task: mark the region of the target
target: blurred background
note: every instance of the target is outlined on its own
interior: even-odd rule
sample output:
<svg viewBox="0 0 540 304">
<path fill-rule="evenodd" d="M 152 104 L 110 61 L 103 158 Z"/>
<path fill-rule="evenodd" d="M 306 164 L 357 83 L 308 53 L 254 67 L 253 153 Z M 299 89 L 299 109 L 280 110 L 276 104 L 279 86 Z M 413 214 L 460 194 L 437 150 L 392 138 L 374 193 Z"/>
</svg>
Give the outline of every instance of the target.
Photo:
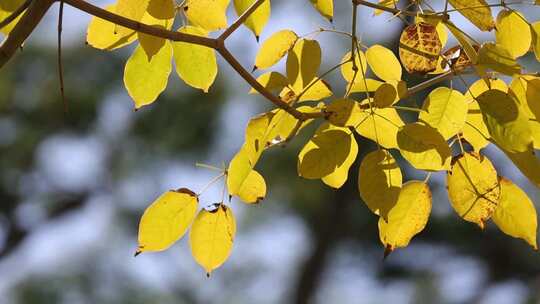
<svg viewBox="0 0 540 304">
<path fill-rule="evenodd" d="M 351 169 L 349 182 L 337 192 L 317 181 L 300 179 L 296 171 L 296 155 L 318 124 L 308 127 L 285 148 L 275 148 L 264 154 L 257 170 L 266 177 L 269 195 L 261 205 L 247 206 L 235 200 L 231 204 L 238 221 L 238 231 L 231 258 L 209 278 L 191 257 L 186 238 L 180 241 L 166 252 L 146 253 L 134 258 L 139 218 L 146 207 L 164 191 L 184 187 L 199 190 L 217 173 L 195 166 L 196 161 L 217 166 L 230 160 L 243 142 L 245 125 L 252 116 L 271 108 L 260 96 L 248 95 L 249 86 L 221 60 L 218 78 L 208 94 L 186 87 L 173 72 L 167 89 L 154 104 L 136 112 L 123 86 L 123 67 L 134 46 L 110 53 L 92 49 L 85 44 L 85 33 L 90 17 L 70 7 L 65 7 L 63 60 L 68 113 L 64 113 L 57 74 L 56 39 L 57 6 L 55 6 L 24 47 L 0 73 L 0 303 L 103 303 L 530 303 L 540 303 L 540 255 L 522 241 L 508 237 L 491 224 L 483 231 L 459 218 L 449 205 L 445 187 L 445 173 L 434 174 L 429 184 L 434 194 L 432 215 L 426 229 L 414 238 L 409 248 L 396 250 L 383 262 L 383 248 L 378 239 L 377 219 L 360 200 L 356 184 L 358 161 Z M 326 23 L 306 0 L 284 1 L 272 1 L 272 18 L 261 37 L 262 41 L 279 29 L 290 28 L 302 35 L 322 27 L 350 31 L 351 1 L 335 1 L 335 24 Z M 360 7 L 357 31 L 365 45 L 379 43 L 396 50 L 404 22 L 387 14 L 373 18 L 373 9 Z M 539 193 L 502 153 L 491 146 L 484 150 L 500 173 L 524 188 L 536 203 L 540 204 Z M 330 33 L 322 33 L 316 36 L 323 48 L 323 71 L 337 64 L 350 47 L 350 41 Z M 251 67 L 259 46 L 247 28 L 240 28 L 227 44 L 246 68 Z M 481 33 L 455 13 L 451 19 L 479 40 L 493 39 L 491 34 Z M 221 200 L 222 183 L 218 183 L 201 197 L 202 206 Z M 531 22 L 540 18 L 539 7 L 515 5 Z M 344 94 L 343 82 L 338 72 L 328 78 L 337 96 Z M 406 179 L 424 179 L 425 175 L 400 161 Z M 519 60 L 529 72 L 538 71 L 540 66 L 531 54 Z M 376 147 L 372 143 L 357 137 L 360 149 L 358 160 Z M 419 94 L 404 103 L 421 104 L 425 95 Z M 445 2 L 431 0 L 429 4 L 439 9 Z M 420 77 L 407 78 L 410 84 L 421 82 Z M 403 113 L 403 120 L 414 121 L 410 113 Z M 89 1 L 104 6 L 107 1 Z M 276 70 L 285 71 L 282 61 Z M 229 22 L 236 17 L 231 11 Z M 448 46 L 457 44 L 451 39 Z"/>
</svg>

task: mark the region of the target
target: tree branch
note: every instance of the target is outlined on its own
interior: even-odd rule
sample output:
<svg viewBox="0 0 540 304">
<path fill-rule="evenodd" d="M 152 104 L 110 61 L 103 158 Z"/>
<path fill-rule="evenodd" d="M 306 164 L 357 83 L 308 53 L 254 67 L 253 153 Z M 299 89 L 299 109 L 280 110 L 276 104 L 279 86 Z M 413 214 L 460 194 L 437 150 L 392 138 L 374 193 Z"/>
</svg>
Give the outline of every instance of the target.
<svg viewBox="0 0 540 304">
<path fill-rule="evenodd" d="M 56 0 L 38 0 L 32 2 L 23 16 L 5 40 L 0 49 L 0 68 L 2 68 L 22 45 L 24 42 L 33 31 L 42 19 L 45 14 L 54 2 Z"/>
<path fill-rule="evenodd" d="M 257 8 L 262 5 L 263 2 L 268 0 L 257 0 L 240 16 L 239 16 L 237 20 L 232 24 L 219 36 L 218 40 L 224 41 L 226 39 L 237 29 L 241 26 L 244 21 L 251 15 L 252 15 Z"/>
<path fill-rule="evenodd" d="M 0 23 L 0 29 L 4 28 L 6 26 L 16 19 L 19 16 L 29 7 L 33 0 L 27 0 L 18 8 L 2 21 Z"/>
</svg>

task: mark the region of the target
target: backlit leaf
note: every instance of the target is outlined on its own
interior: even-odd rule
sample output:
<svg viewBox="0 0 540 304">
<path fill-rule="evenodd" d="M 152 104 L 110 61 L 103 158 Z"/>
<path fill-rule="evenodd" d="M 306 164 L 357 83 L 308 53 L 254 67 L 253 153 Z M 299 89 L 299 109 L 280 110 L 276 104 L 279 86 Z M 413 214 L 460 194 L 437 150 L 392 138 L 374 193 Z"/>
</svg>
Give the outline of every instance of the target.
<svg viewBox="0 0 540 304">
<path fill-rule="evenodd" d="M 258 77 L 257 80 L 260 84 L 268 90 L 271 91 L 277 90 L 279 91 L 281 90 L 288 85 L 288 79 L 283 75 L 277 72 L 267 72 Z M 254 89 L 252 88 L 249 93 L 254 94 L 259 93 Z"/>
<path fill-rule="evenodd" d="M 531 24 L 532 42 L 532 47 L 537 60 L 538 61 L 540 61 L 540 21 Z"/>
<path fill-rule="evenodd" d="M 491 31 L 495 27 L 495 23 L 492 16 L 491 9 L 488 4 L 485 0 L 449 0 L 449 3 L 456 9 L 464 16 L 481 30 L 484 31 Z"/>
<path fill-rule="evenodd" d="M 331 22 L 333 21 L 333 0 L 309 0 L 312 4 L 323 17 L 327 19 Z"/>
<path fill-rule="evenodd" d="M 92 18 L 87 30 L 87 35 L 86 40 L 88 44 L 95 48 L 105 50 L 113 50 L 127 45 L 135 41 L 137 37 L 136 32 L 132 30 L 118 31 L 115 24 L 94 16 Z M 115 12 L 116 8 L 115 4 L 106 7 L 105 9 L 110 12 Z"/>
<path fill-rule="evenodd" d="M 522 173 L 534 184 L 538 187 L 540 187 L 540 161 L 539 157 L 535 153 L 532 147 L 527 151 L 523 152 L 514 152 L 514 153 L 502 150 L 507 156 Z"/>
<path fill-rule="evenodd" d="M 402 175 L 401 170 L 393 156 L 386 150 L 376 150 L 366 155 L 360 164 L 358 180 L 358 185 L 360 196 L 371 211 L 387 220 L 388 213 L 394 206 L 397 202 L 402 184 Z"/>
<path fill-rule="evenodd" d="M 513 237 L 523 239 L 528 243 L 536 250 L 538 249 L 537 244 L 537 217 L 536 210 L 532 201 L 524 191 L 507 178 L 500 178 L 501 193 L 498 205 L 493 216 L 493 220 L 498 227 L 505 233 Z"/>
<path fill-rule="evenodd" d="M 195 217 L 198 206 L 198 199 L 194 192 L 187 189 L 180 189 L 176 191 L 169 191 L 163 194 L 146 209 L 140 220 L 138 239 L 139 246 L 137 250 L 137 254 L 142 252 L 151 251 L 161 251 L 167 249 L 184 235 Z"/>
<path fill-rule="evenodd" d="M 451 151 L 442 135 L 435 129 L 429 126 L 418 123 L 406 124 L 397 134 L 397 142 L 402 155 L 415 169 L 435 171 L 448 169 L 450 164 Z"/>
<path fill-rule="evenodd" d="M 438 87 L 430 93 L 424 102 L 423 108 L 426 112 L 421 112 L 419 116 L 419 120 L 424 122 L 428 125 L 438 130 L 446 141 L 449 139 L 461 130 L 465 124 L 467 113 L 467 104 L 465 98 L 460 92 L 444 87 Z"/>
<path fill-rule="evenodd" d="M 394 207 L 388 212 L 388 222 L 381 217 L 378 222 L 380 239 L 388 253 L 398 248 L 406 247 L 414 236 L 423 230 L 427 223 L 432 209 L 432 195 L 428 185 L 426 183 L 418 181 L 411 181 L 404 184 L 399 194 L 398 200 Z"/>
<path fill-rule="evenodd" d="M 184 13 L 189 21 L 194 25 L 202 28 L 208 31 L 214 31 L 223 29 L 227 27 L 226 7 L 218 0 L 186 0 L 183 7 Z"/>
<path fill-rule="evenodd" d="M 497 72 L 507 75 L 512 76 L 521 73 L 521 66 L 517 63 L 513 57 L 505 47 L 501 45 L 492 43 L 484 43 L 481 47 L 478 53 L 478 62 L 479 68 L 486 69 L 491 69 Z"/>
<path fill-rule="evenodd" d="M 270 1 L 266 0 L 248 17 L 244 23 L 255 35 L 258 38 L 266 25 L 270 17 L 271 12 L 271 8 Z M 256 0 L 234 0 L 234 3 L 236 11 L 239 16 L 247 10 Z"/>
<path fill-rule="evenodd" d="M 329 122 L 336 126 L 343 127 L 354 127 L 361 123 L 365 116 L 365 115 L 359 105 L 355 100 L 342 98 L 344 99 L 338 99 L 333 101 L 327 106 L 326 111 L 330 114 L 328 118 Z"/>
<path fill-rule="evenodd" d="M 300 96 L 298 100 L 299 102 L 306 101 L 318 101 L 328 97 L 332 96 L 332 90 L 329 84 L 325 81 L 321 79 L 315 78 L 312 82 L 303 89 Z"/>
<path fill-rule="evenodd" d="M 318 42 L 314 40 L 300 39 L 288 53 L 286 65 L 287 76 L 292 87 L 295 92 L 299 92 L 314 79 L 321 64 L 321 49 Z"/>
<path fill-rule="evenodd" d="M 143 106 L 153 103 L 162 91 L 166 88 L 169 76 L 172 69 L 171 63 L 172 57 L 172 49 L 168 40 L 165 45 L 149 61 L 147 56 L 142 47 L 138 46 L 128 60 L 125 67 L 124 74 L 124 83 L 127 90 L 134 102 L 137 109 Z"/>
<path fill-rule="evenodd" d="M 506 150 L 512 152 L 523 152 L 528 150 L 533 143 L 532 133 L 528 123 L 528 119 L 514 97 L 499 90 L 493 89 L 484 92 L 476 98 L 479 105 L 483 116 L 484 121 L 489 131 L 491 138 L 498 144 Z"/>
<path fill-rule="evenodd" d="M 355 82 L 362 81 L 367 70 L 367 61 L 365 55 L 362 51 L 357 51 L 355 57 L 355 63 L 357 68 L 356 77 L 353 68 L 353 63 L 351 59 L 351 52 L 349 52 L 343 57 L 341 62 L 344 63 L 340 68 L 341 69 L 341 73 L 344 79 L 348 82 L 353 82 L 353 77 Z"/>
<path fill-rule="evenodd" d="M 373 45 L 366 51 L 366 55 L 367 61 L 372 70 L 376 76 L 385 81 L 397 81 L 401 80 L 402 73 L 402 69 L 400 64 L 398 60 L 392 51 L 380 45 Z"/>
<path fill-rule="evenodd" d="M 400 98 L 396 89 L 392 84 L 388 83 L 383 83 L 375 92 L 373 100 L 373 105 L 379 108 L 384 108 L 389 106 L 395 103 L 400 100 Z M 399 82 L 402 83 L 404 82 Z"/>
<path fill-rule="evenodd" d="M 455 157 L 452 161 L 452 167 L 447 176 L 447 182 L 448 192 L 451 204 L 460 217 L 467 221 L 475 223 L 483 229 L 486 221 L 490 219 L 498 204 L 500 195 L 500 188 L 496 171 L 492 164 L 487 158 L 482 155 L 474 153 L 468 153 Z"/>
<path fill-rule="evenodd" d="M 207 92 L 215 80 L 217 73 L 217 62 L 215 52 L 213 49 L 203 46 L 182 42 L 173 42 L 174 56 L 176 71 L 180 78 L 186 82 L 189 85 Z M 206 37 L 206 33 L 202 29 L 191 26 L 185 26 L 180 29 L 179 32 Z"/>
<path fill-rule="evenodd" d="M 427 73 L 436 70 L 439 56 L 442 49 L 442 44 L 435 26 L 429 23 L 422 22 L 408 25 L 403 31 L 400 38 L 399 53 L 400 59 L 408 73 Z"/>
<path fill-rule="evenodd" d="M 295 44 L 298 38 L 298 36 L 293 31 L 287 30 L 282 30 L 275 33 L 266 40 L 262 45 L 257 54 L 255 62 L 255 68 L 260 69 L 266 69 L 274 65 L 289 52 Z"/>
<path fill-rule="evenodd" d="M 205 209 L 201 210 L 195 219 L 191 228 L 189 242 L 192 255 L 197 263 L 203 267 L 208 275 L 215 269 L 221 266 L 227 260 L 231 253 L 236 232 L 236 223 L 231 209 L 223 204 L 214 205 L 215 209 L 209 211 Z"/>
<path fill-rule="evenodd" d="M 356 128 L 357 133 L 377 143 L 381 146 L 387 149 L 396 148 L 398 147 L 397 140 L 397 133 L 404 124 L 401 118 L 395 109 L 391 108 L 373 108 L 373 114 L 369 110 L 363 112 L 363 117 L 361 118 L 361 122 Z"/>
<path fill-rule="evenodd" d="M 116 14 L 120 15 L 127 18 L 137 21 L 141 20 L 148 7 L 150 0 L 119 0 L 116 4 Z M 133 30 L 115 25 L 116 32 L 122 36 L 126 35 Z"/>
<path fill-rule="evenodd" d="M 360 80 L 353 82 L 355 83 L 349 83 L 347 86 L 347 90 L 350 90 L 351 93 L 375 92 L 384 82 L 372 79 L 358 79 Z"/>
<path fill-rule="evenodd" d="M 532 40 L 530 25 L 525 20 L 525 19 L 521 13 L 511 10 L 505 9 L 498 13 L 495 34 L 497 43 L 501 45 L 515 58 L 522 56 L 529 51 Z"/>
<path fill-rule="evenodd" d="M 249 204 L 253 203 L 257 203 L 264 199 L 266 195 L 266 184 L 264 179 L 256 170 L 251 170 L 247 177 L 240 187 L 238 194 L 237 194 L 242 201 Z"/>
</svg>

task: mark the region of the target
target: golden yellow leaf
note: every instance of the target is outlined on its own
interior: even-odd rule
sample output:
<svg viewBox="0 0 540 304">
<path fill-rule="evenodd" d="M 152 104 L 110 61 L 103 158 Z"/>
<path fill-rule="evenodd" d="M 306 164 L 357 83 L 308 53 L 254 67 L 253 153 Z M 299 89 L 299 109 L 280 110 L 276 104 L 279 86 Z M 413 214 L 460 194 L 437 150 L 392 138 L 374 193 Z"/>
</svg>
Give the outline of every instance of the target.
<svg viewBox="0 0 540 304">
<path fill-rule="evenodd" d="M 338 170 L 341 177 L 345 174 L 345 180 L 349 168 L 356 157 L 358 151 L 358 147 L 353 135 L 348 128 L 344 128 L 334 127 L 327 123 L 319 127 L 309 142 L 303 147 L 298 156 L 298 172 L 300 176 L 309 179 L 319 179 L 330 175 Z M 345 170 L 339 170 L 341 168 L 347 169 Z"/>
<path fill-rule="evenodd" d="M 388 220 L 387 214 L 394 206 L 397 202 L 402 185 L 402 175 L 401 170 L 396 161 L 389 151 L 383 149 L 371 152 L 365 156 L 361 163 L 359 168 L 358 185 L 360 196 L 371 211 L 385 219 Z"/>
<path fill-rule="evenodd" d="M 451 150 L 441 134 L 435 129 L 429 126 L 418 123 L 412 123 L 404 126 L 397 134 L 397 143 L 402 156 L 415 168 L 421 170 L 438 171 L 448 169 L 450 165 Z"/>
<path fill-rule="evenodd" d="M 396 8 L 397 2 L 400 0 L 379 0 L 378 4 L 389 8 Z M 385 11 L 379 9 L 375 9 L 374 14 L 375 15 L 379 15 Z"/>
<path fill-rule="evenodd" d="M 332 96 L 332 90 L 329 84 L 325 81 L 316 77 L 315 79 L 300 92 L 298 100 L 299 102 L 306 101 L 318 101 L 328 97 Z"/>
<path fill-rule="evenodd" d="M 448 192 L 451 204 L 460 217 L 467 221 L 475 223 L 483 229 L 486 221 L 490 219 L 498 204 L 500 195 L 500 187 L 497 176 L 497 173 L 491 162 L 485 156 L 475 153 L 468 153 L 455 157 L 452 161 L 452 167 L 447 176 L 447 182 Z"/>
<path fill-rule="evenodd" d="M 432 209 L 432 195 L 428 185 L 426 183 L 418 181 L 411 181 L 404 184 L 399 194 L 398 200 L 394 207 L 388 212 L 388 222 L 381 217 L 378 222 L 380 239 L 385 247 L 387 254 L 397 248 L 406 247 L 414 236 L 423 230 L 427 223 Z"/>
<path fill-rule="evenodd" d="M 472 84 L 465 93 L 464 95 L 467 103 L 471 103 L 476 102 L 475 98 L 479 96 L 486 91 L 492 89 L 496 89 L 504 92 L 508 92 L 508 86 L 503 80 L 499 79 L 489 79 L 487 82 L 483 79 L 479 79 Z M 488 86 L 489 83 L 489 88 Z"/>
<path fill-rule="evenodd" d="M 498 227 L 505 233 L 513 237 L 523 239 L 536 250 L 538 249 L 537 244 L 537 216 L 534 204 L 525 192 L 510 180 L 503 177 L 499 179 L 501 190 L 500 199 L 492 219 Z"/>
<path fill-rule="evenodd" d="M 430 93 L 424 102 L 423 108 L 426 112 L 421 112 L 418 119 L 424 122 L 428 125 L 438 130 L 445 140 L 447 140 L 456 135 L 464 127 L 467 114 L 467 104 L 465 98 L 460 92 L 444 87 L 439 87 L 430 92 Z"/>
<path fill-rule="evenodd" d="M 364 111 L 361 119 L 361 123 L 355 127 L 357 133 L 377 143 L 381 146 L 387 149 L 396 148 L 398 147 L 397 140 L 397 133 L 404 124 L 401 118 L 395 109 L 391 108 L 373 108 L 373 114 L 369 111 Z"/>
<path fill-rule="evenodd" d="M 172 56 L 172 49 L 168 40 L 165 45 L 149 61 L 147 56 L 142 47 L 138 46 L 126 63 L 124 73 L 124 84 L 129 94 L 134 101 L 136 109 L 154 102 L 162 91 L 166 88 L 172 68 L 171 64 Z"/>
<path fill-rule="evenodd" d="M 507 156 L 522 173 L 534 184 L 538 187 L 540 187 L 540 160 L 531 147 L 528 151 L 524 152 L 514 152 L 514 153 L 503 150 L 503 151 Z"/>
<path fill-rule="evenodd" d="M 347 86 L 347 90 L 350 90 L 351 93 L 375 92 L 384 82 L 372 79 L 361 79 L 353 83 L 349 83 Z"/>
<path fill-rule="evenodd" d="M 531 24 L 532 42 L 532 47 L 537 60 L 538 61 L 540 61 L 540 21 Z"/>
<path fill-rule="evenodd" d="M 331 114 L 328 117 L 329 122 L 336 126 L 341 127 L 354 127 L 361 123 L 365 116 L 359 104 L 355 100 L 343 98 L 341 99 L 337 99 L 333 101 L 327 106 L 326 111 Z"/>
<path fill-rule="evenodd" d="M 286 65 L 287 76 L 295 94 L 299 92 L 310 83 L 312 82 L 316 75 L 321 63 L 321 49 L 318 42 L 314 40 L 301 39 L 296 42 L 294 46 L 288 53 Z"/>
<path fill-rule="evenodd" d="M 379 86 L 375 92 L 373 100 L 373 105 L 379 108 L 383 108 L 388 107 L 400 100 L 397 89 L 392 84 L 388 83 L 384 83 L 380 86 Z M 396 81 L 396 86 L 398 85 Z M 404 82 L 399 82 L 402 83 Z"/>
<path fill-rule="evenodd" d="M 189 21 L 194 25 L 202 28 L 208 31 L 214 31 L 223 29 L 227 27 L 226 7 L 223 6 L 223 3 L 217 0 L 186 0 L 183 7 L 184 13 Z"/>
<path fill-rule="evenodd" d="M 132 20 L 139 21 L 141 20 L 149 5 L 150 0 L 119 0 L 116 4 L 116 14 L 123 16 Z M 116 32 L 122 36 L 126 35 L 133 30 L 115 25 Z"/>
<path fill-rule="evenodd" d="M 537 101 L 540 99 L 540 78 L 532 76 L 520 75 L 515 77 L 514 77 L 510 85 L 511 92 L 521 106 L 521 108 L 529 119 L 540 119 L 540 102 Z"/>
<path fill-rule="evenodd" d="M 399 45 L 399 56 L 407 72 L 412 73 L 427 73 L 436 70 L 439 56 L 442 49 L 442 44 L 437 31 L 436 26 L 429 23 L 421 22 L 419 23 L 411 24 L 404 29 L 401 35 Z"/>
<path fill-rule="evenodd" d="M 173 20 L 176 14 L 175 4 L 174 0 L 150 0 L 148 6 L 147 10 L 147 14 L 153 18 L 159 20 Z M 145 18 L 143 14 L 143 23 Z"/>
<path fill-rule="evenodd" d="M 397 81 L 401 80 L 402 73 L 402 69 L 400 64 L 398 60 L 392 51 L 380 45 L 373 45 L 366 51 L 366 55 L 367 61 L 373 72 L 376 76 L 385 81 Z"/>
<path fill-rule="evenodd" d="M 271 91 L 277 90 L 281 90 L 288 85 L 288 79 L 283 75 L 277 72 L 267 72 L 258 77 L 257 80 L 260 84 L 268 90 Z M 249 93 L 251 94 L 255 94 L 259 93 L 256 90 L 252 88 Z"/>
<path fill-rule="evenodd" d="M 88 44 L 95 48 L 105 50 L 112 50 L 120 48 L 129 44 L 136 40 L 137 36 L 135 31 L 129 30 L 119 32 L 115 24 L 94 16 L 92 18 L 87 30 L 87 35 L 86 40 Z M 106 7 L 105 9 L 110 12 L 116 12 L 116 5 L 114 4 Z"/>
<path fill-rule="evenodd" d="M 492 89 L 484 92 L 476 98 L 479 105 L 486 125 L 491 137 L 496 143 L 509 152 L 523 152 L 528 150 L 533 143 L 532 133 L 528 123 L 528 119 L 516 100 L 510 95 L 496 89 Z"/>
<path fill-rule="evenodd" d="M 258 38 L 266 25 L 270 17 L 271 12 L 271 8 L 270 1 L 266 0 L 248 17 L 244 23 L 255 35 Z M 234 3 L 236 11 L 239 16 L 247 10 L 256 0 L 234 0 Z"/>
<path fill-rule="evenodd" d="M 258 203 L 265 198 L 266 194 L 266 184 L 264 179 L 256 170 L 251 170 L 244 182 L 241 185 L 239 190 L 237 194 L 240 199 L 244 202 L 250 204 L 254 203 Z"/>
<path fill-rule="evenodd" d="M 431 24 L 436 27 L 437 34 L 443 48 L 446 44 L 448 40 L 448 35 L 446 27 L 444 25 L 442 16 L 433 14 L 434 15 L 418 15 L 415 20 L 417 24 L 418 23 L 423 22 Z"/>
<path fill-rule="evenodd" d="M 168 3 L 170 0 L 153 0 L 149 3 L 161 6 L 160 10 L 154 9 L 154 14 L 161 16 L 165 16 L 164 19 L 159 19 L 155 17 L 148 12 L 144 14 L 141 20 L 141 23 L 163 29 L 170 30 L 174 22 L 174 13 L 175 11 L 173 6 L 166 5 L 164 1 Z M 165 45 L 166 39 L 149 35 L 144 33 L 138 32 L 137 34 L 140 44 L 144 50 L 147 55 L 149 60 Z M 165 12 L 166 7 L 167 8 L 172 10 L 169 12 Z M 167 19 L 165 19 L 167 16 L 171 16 Z"/>
<path fill-rule="evenodd" d="M 478 59 L 477 63 L 479 68 L 484 70 L 487 69 L 491 69 L 497 72 L 507 75 L 511 76 L 521 73 L 521 67 L 505 47 L 501 45 L 487 42 L 483 44 L 480 49 L 478 53 Z"/>
<path fill-rule="evenodd" d="M 214 81 L 216 77 L 218 68 L 215 51 L 213 49 L 203 46 L 182 42 L 173 42 L 174 57 L 177 75 L 189 85 L 207 92 Z M 202 29 L 191 26 L 185 26 L 180 29 L 179 32 L 206 37 L 206 33 Z"/>
<path fill-rule="evenodd" d="M 468 111 L 466 121 L 466 123 L 463 128 L 462 133 L 463 138 L 472 145 L 475 151 L 478 152 L 489 144 L 489 140 L 490 136 L 487 127 L 484 122 L 479 106 L 477 102 L 473 102 L 468 105 Z"/>
<path fill-rule="evenodd" d="M 275 33 L 268 38 L 262 45 L 257 54 L 255 62 L 255 69 L 266 69 L 274 65 L 286 55 L 293 47 L 298 39 L 298 36 L 293 31 L 287 30 L 282 30 Z"/>
<path fill-rule="evenodd" d="M 496 30 L 495 34 L 497 43 L 503 46 L 510 54 L 514 58 L 521 57 L 530 50 L 532 39 L 530 26 L 522 14 L 513 10 L 506 9 L 499 12 L 496 23 Z"/>
<path fill-rule="evenodd" d="M 197 263 L 204 268 L 208 276 L 215 269 L 221 266 L 227 260 L 231 253 L 236 232 L 236 223 L 231 209 L 223 204 L 216 204 L 213 210 L 209 211 L 205 209 L 201 210 L 195 219 L 191 228 L 189 242 L 192 255 Z"/>
<path fill-rule="evenodd" d="M 449 0 L 449 3 L 456 9 L 465 17 L 475 25 L 482 31 L 491 31 L 495 27 L 495 23 L 492 16 L 491 9 L 488 4 L 485 0 Z"/>
<path fill-rule="evenodd" d="M 346 53 L 342 59 L 341 63 L 343 63 L 340 68 L 341 69 L 341 73 L 344 79 L 348 82 L 353 82 L 353 77 L 355 82 L 359 82 L 363 80 L 364 76 L 367 71 L 367 61 L 365 55 L 362 51 L 358 50 L 355 55 L 354 59 L 357 69 L 356 76 L 353 67 L 353 63 L 351 59 L 351 52 Z"/>
<path fill-rule="evenodd" d="M 322 181 L 331 188 L 338 189 L 344 185 L 348 178 L 348 173 L 352 165 L 356 159 L 358 152 L 358 146 L 353 134 L 350 130 L 347 129 L 344 131 L 349 133 L 351 140 L 350 151 L 345 160 L 335 168 L 334 172 L 321 178 Z"/>
<path fill-rule="evenodd" d="M 184 235 L 195 217 L 198 206 L 198 199 L 195 193 L 187 189 L 183 188 L 175 191 L 169 191 L 163 194 L 148 207 L 143 214 L 140 221 L 139 228 L 138 241 L 139 245 L 136 254 L 148 251 L 159 251 L 166 250 Z"/>
<path fill-rule="evenodd" d="M 3 0 L 1 4 L 0 5 L 0 20 L 4 20 L 8 17 L 23 4 L 25 0 Z M 15 18 L 12 22 L 11 22 L 0 29 L 0 33 L 5 35 L 9 35 L 9 34 L 13 28 L 24 14 L 24 13 Z"/>
<path fill-rule="evenodd" d="M 331 22 L 333 21 L 333 0 L 309 0 L 312 4 L 323 17 L 327 19 Z"/>
<path fill-rule="evenodd" d="M 478 53 L 472 42 L 462 30 L 457 27 L 451 22 L 448 20 L 443 23 L 449 31 L 450 31 L 460 44 L 468 59 L 474 64 L 478 61 Z"/>
</svg>

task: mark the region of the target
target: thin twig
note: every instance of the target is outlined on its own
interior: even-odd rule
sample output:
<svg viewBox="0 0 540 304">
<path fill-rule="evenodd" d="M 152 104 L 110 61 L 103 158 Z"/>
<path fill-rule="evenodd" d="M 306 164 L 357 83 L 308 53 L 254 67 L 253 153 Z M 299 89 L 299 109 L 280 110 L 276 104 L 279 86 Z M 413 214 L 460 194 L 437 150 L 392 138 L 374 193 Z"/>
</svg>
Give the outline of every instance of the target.
<svg viewBox="0 0 540 304">
<path fill-rule="evenodd" d="M 67 113 L 68 111 L 68 105 L 65 98 L 64 85 L 63 69 L 62 58 L 62 32 L 63 16 L 64 2 L 60 1 L 59 9 L 58 24 L 57 49 L 58 59 L 57 57 L 58 64 L 58 68 L 60 87 L 60 91 L 62 100 L 64 107 L 64 112 Z"/>
<path fill-rule="evenodd" d="M 410 16 L 414 17 L 418 15 L 416 12 L 409 11 L 396 9 L 396 8 L 387 7 L 382 5 L 362 0 L 353 0 L 355 4 L 369 7 L 394 14 L 395 15 L 401 14 L 402 15 Z"/>
<path fill-rule="evenodd" d="M 258 7 L 262 5 L 264 1 L 268 1 L 266 0 L 257 0 L 245 11 L 241 14 L 236 21 L 227 28 L 218 38 L 218 40 L 223 41 L 227 39 L 235 30 L 239 28 L 244 21 L 251 16 Z M 257 37 L 256 36 L 257 40 L 259 39 L 258 35 Z"/>
</svg>

